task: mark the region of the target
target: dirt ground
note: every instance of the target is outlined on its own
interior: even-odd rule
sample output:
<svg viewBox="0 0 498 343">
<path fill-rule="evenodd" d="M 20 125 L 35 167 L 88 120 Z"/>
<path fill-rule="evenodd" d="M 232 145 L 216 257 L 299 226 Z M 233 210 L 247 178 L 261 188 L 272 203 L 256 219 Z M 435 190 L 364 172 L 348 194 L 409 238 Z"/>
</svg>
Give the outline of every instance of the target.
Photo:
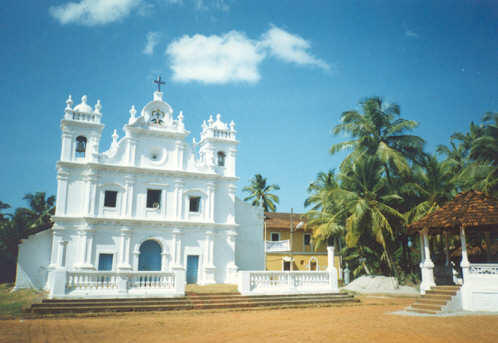
<svg viewBox="0 0 498 343">
<path fill-rule="evenodd" d="M 362 304 L 332 307 L 226 312 L 179 312 L 139 313 L 108 315 L 97 317 L 74 317 L 14 320 L 0 320 L 0 342 L 111 342 L 115 343 L 128 342 L 280 342 L 420 342 L 426 343 L 433 342 L 498 342 L 498 315 L 439 317 L 402 316 L 389 314 L 391 312 L 401 310 L 414 301 L 409 298 L 387 298 L 362 296 Z"/>
</svg>

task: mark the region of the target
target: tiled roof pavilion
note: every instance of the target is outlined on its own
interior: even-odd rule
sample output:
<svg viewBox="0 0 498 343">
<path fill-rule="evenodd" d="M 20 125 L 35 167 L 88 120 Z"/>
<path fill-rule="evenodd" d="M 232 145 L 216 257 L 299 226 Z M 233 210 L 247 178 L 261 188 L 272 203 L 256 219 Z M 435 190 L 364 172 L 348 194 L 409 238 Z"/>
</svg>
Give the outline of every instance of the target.
<svg viewBox="0 0 498 343">
<path fill-rule="evenodd" d="M 428 228 L 429 232 L 433 231 L 455 229 L 462 227 L 468 228 L 487 227 L 498 231 L 498 199 L 477 191 L 472 190 L 458 194 L 454 199 L 432 213 L 417 221 L 408 226 L 408 233 L 411 234 Z"/>
</svg>

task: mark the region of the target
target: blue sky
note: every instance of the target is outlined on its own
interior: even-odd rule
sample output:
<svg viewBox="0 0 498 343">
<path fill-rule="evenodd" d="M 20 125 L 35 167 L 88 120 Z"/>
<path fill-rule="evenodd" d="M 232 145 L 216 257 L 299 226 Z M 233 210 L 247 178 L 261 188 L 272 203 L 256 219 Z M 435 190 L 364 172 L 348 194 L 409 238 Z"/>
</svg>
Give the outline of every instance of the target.
<svg viewBox="0 0 498 343">
<path fill-rule="evenodd" d="M 235 121 L 240 143 L 238 155 L 239 196 L 242 188 L 254 174 L 259 173 L 281 186 L 279 211 L 302 211 L 307 187 L 318 172 L 338 167 L 343 155 L 330 156 L 327 149 L 344 138 L 329 134 L 343 111 L 357 108 L 360 98 L 377 95 L 401 105 L 402 117 L 421 123 L 415 133 L 427 140 L 426 151 L 433 151 L 438 144 L 446 144 L 452 132 L 467 130 L 470 121 L 479 121 L 485 111 L 498 111 L 498 1 L 310 1 L 174 0 L 74 0 L 36 1 L 21 0 L 2 2 L 0 29 L 0 103 L 2 107 L 0 145 L 3 157 L 0 172 L 0 200 L 15 207 L 24 205 L 22 198 L 25 193 L 40 191 L 56 194 L 56 162 L 60 153 L 60 122 L 68 93 L 77 101 L 86 93 L 91 105 L 101 99 L 104 128 L 101 150 L 108 149 L 113 128 L 121 135 L 132 103 L 139 109 L 152 99 L 153 79 L 159 74 L 166 80 L 165 99 L 176 112 L 183 110 L 186 128 L 192 132 L 189 140 L 199 136 L 201 122 L 211 114 L 221 113 L 222 119 Z"/>
</svg>

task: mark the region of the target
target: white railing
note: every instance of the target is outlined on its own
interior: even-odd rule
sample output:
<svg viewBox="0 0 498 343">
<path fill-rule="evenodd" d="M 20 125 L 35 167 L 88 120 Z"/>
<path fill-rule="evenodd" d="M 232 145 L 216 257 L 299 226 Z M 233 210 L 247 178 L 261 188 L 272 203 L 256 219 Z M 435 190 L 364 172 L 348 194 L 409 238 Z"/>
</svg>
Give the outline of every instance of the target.
<svg viewBox="0 0 498 343">
<path fill-rule="evenodd" d="M 100 272 L 88 271 L 71 271 L 67 273 L 67 279 L 66 288 L 70 290 L 113 289 L 117 289 L 119 285 L 118 273 L 114 272 Z"/>
<path fill-rule="evenodd" d="M 91 297 L 108 296 L 128 297 L 139 296 L 144 296 L 153 294 L 156 296 L 183 296 L 185 288 L 185 270 L 167 272 L 153 271 L 122 272 L 102 271 L 63 271 L 57 274 L 57 277 L 63 277 L 64 280 L 53 282 L 54 286 L 57 282 L 62 282 L 63 289 L 51 292 L 51 297 L 62 297 L 85 296 Z"/>
<path fill-rule="evenodd" d="M 498 264 L 471 264 L 469 268 L 469 272 L 470 274 L 483 275 L 498 275 Z"/>
<path fill-rule="evenodd" d="M 240 271 L 239 290 L 242 294 L 260 294 L 264 293 L 271 294 L 313 293 L 334 292 L 338 292 L 337 281 L 337 273 L 325 271 L 321 272 L 315 271 L 262 271 Z"/>
<path fill-rule="evenodd" d="M 128 274 L 128 278 L 129 288 L 146 289 L 175 289 L 175 272 L 135 272 Z"/>
</svg>

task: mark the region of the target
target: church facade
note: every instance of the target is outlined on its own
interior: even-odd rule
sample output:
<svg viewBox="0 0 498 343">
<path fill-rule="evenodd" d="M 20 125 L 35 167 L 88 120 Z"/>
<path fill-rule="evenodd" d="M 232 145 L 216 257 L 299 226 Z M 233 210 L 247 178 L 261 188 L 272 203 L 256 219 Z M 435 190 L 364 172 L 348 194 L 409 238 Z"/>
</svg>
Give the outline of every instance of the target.
<svg viewBox="0 0 498 343">
<path fill-rule="evenodd" d="M 224 123 L 219 114 L 203 122 L 199 140 L 189 144 L 185 141 L 189 134 L 184 125 L 182 111 L 175 115 L 170 105 L 163 100 L 163 92 L 155 91 L 152 99 L 139 113 L 132 105 L 128 122 L 123 128 L 124 136 L 120 139 L 115 129 L 109 150 L 100 153 L 100 141 L 103 128 L 100 100 L 92 109 L 85 95 L 75 107 L 69 96 L 61 124 L 62 142 L 60 159 L 57 163 L 57 204 L 53 227 L 29 237 L 20 244 L 19 251 L 16 288 L 30 287 L 49 290 L 51 297 L 112 296 L 181 295 L 186 283 L 237 283 L 238 270 L 264 270 L 263 225 L 263 209 L 250 206 L 236 198 L 236 161 L 238 144 L 234 122 Z"/>
</svg>

